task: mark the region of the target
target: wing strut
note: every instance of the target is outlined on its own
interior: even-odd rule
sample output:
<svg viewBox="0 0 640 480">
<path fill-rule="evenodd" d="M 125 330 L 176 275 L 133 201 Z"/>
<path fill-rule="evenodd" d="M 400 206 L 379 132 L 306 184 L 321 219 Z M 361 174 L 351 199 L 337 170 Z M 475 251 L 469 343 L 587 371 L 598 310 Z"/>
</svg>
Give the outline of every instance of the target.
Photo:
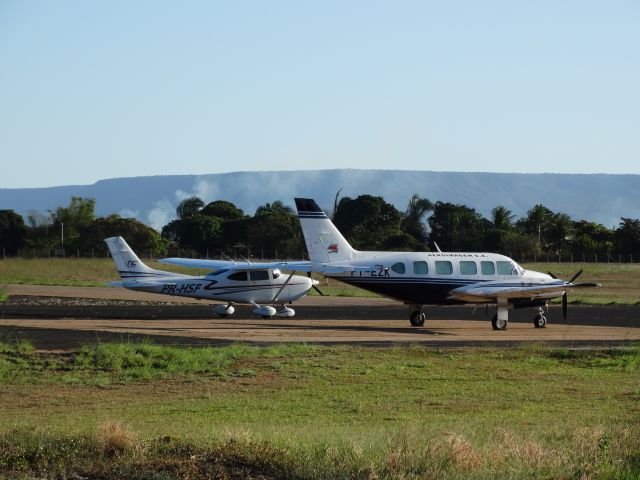
<svg viewBox="0 0 640 480">
<path fill-rule="evenodd" d="M 284 289 L 287 285 L 294 275 L 295 272 L 292 272 L 288 277 L 286 281 L 285 281 L 277 292 L 272 301 L 272 303 L 277 303 L 277 300 L 279 296 Z"/>
</svg>

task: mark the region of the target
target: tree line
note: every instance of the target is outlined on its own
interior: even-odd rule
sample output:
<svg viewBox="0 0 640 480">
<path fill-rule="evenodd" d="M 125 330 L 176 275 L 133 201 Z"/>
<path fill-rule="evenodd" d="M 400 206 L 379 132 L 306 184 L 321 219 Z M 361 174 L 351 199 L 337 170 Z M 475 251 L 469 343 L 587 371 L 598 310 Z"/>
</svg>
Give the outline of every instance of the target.
<svg viewBox="0 0 640 480">
<path fill-rule="evenodd" d="M 414 194 L 402 212 L 379 196 L 363 195 L 353 198 L 336 196 L 331 216 L 336 226 L 356 249 L 424 251 L 433 250 L 436 244 L 444 251 L 488 251 L 501 253 L 519 259 L 594 261 L 638 261 L 640 257 L 640 219 L 622 218 L 615 229 L 587 220 L 573 220 L 566 213 L 552 211 L 543 205 L 535 205 L 522 218 L 516 218 L 508 208 L 501 206 L 494 207 L 490 218 L 485 218 L 473 208 L 463 205 L 429 200 Z M 158 232 L 138 220 L 113 214 L 105 217 L 95 217 L 95 199 L 72 197 L 69 205 L 43 214 L 31 211 L 26 219 L 12 210 L 0 210 L 0 247 L 3 255 L 26 254 L 30 251 L 52 255 L 106 256 L 103 238 L 120 235 L 141 255 L 157 257 L 169 255 L 220 258 L 305 258 L 306 250 L 297 215 L 291 208 L 278 201 L 260 206 L 253 215 L 248 215 L 230 201 L 218 200 L 206 204 L 198 197 L 187 198 L 178 205 L 175 218 Z"/>
</svg>

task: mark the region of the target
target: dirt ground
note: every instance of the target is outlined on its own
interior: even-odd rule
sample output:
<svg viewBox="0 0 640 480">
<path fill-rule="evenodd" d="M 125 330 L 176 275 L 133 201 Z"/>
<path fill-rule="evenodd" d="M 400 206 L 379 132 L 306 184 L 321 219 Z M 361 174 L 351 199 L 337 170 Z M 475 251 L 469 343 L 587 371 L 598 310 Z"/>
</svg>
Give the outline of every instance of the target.
<svg viewBox="0 0 640 480">
<path fill-rule="evenodd" d="M 586 307 L 570 306 L 568 319 L 563 321 L 560 309 L 553 306 L 547 316 L 549 323 L 545 329 L 535 329 L 532 324 L 534 309 L 510 311 L 510 325 L 506 331 L 493 331 L 483 308 L 461 307 L 424 307 L 428 317 L 424 327 L 412 328 L 408 323 L 408 307 L 389 299 L 307 296 L 295 304 L 296 316 L 290 319 L 263 319 L 252 314 L 250 307 L 240 306 L 233 318 L 216 318 L 205 301 L 149 294 L 114 288 L 63 287 L 8 285 L 9 301 L 0 305 L 0 337 L 30 338 L 40 348 L 72 348 L 81 343 L 97 339 L 136 339 L 147 336 L 165 343 L 204 344 L 213 345 L 239 341 L 260 343 L 297 342 L 332 344 L 383 345 L 418 343 L 445 347 L 449 346 L 515 344 L 535 342 L 573 346 L 626 344 L 640 342 L 640 308 L 616 306 L 606 307 Z"/>
</svg>

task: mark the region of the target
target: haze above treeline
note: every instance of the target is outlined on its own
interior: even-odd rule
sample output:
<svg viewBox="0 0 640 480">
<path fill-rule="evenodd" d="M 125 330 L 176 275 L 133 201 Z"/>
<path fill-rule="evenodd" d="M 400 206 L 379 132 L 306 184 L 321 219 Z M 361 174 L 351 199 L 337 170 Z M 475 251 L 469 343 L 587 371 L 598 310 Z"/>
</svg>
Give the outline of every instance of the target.
<svg viewBox="0 0 640 480">
<path fill-rule="evenodd" d="M 249 214 L 265 203 L 279 200 L 291 207 L 295 196 L 313 198 L 324 208 L 332 207 L 335 195 L 340 189 L 342 196 L 356 197 L 362 194 L 380 196 L 400 210 L 404 210 L 411 195 L 415 194 L 431 200 L 467 205 L 488 218 L 493 208 L 499 205 L 506 207 L 517 217 L 522 217 L 533 205 L 541 204 L 554 211 L 564 212 L 574 219 L 594 221 L 611 228 L 617 227 L 621 217 L 640 218 L 640 175 L 596 174 L 528 174 L 341 169 L 337 170 L 241 172 L 205 175 L 155 176 L 100 180 L 92 185 L 61 186 L 44 188 L 0 189 L 0 209 L 12 209 L 26 217 L 33 210 L 45 213 L 69 202 L 72 196 L 96 199 L 96 215 L 104 216 L 117 212 L 121 216 L 135 218 L 158 230 L 176 217 L 175 210 L 180 201 L 195 195 L 207 203 L 219 199 L 231 202 Z"/>
<path fill-rule="evenodd" d="M 469 206 L 439 201 L 434 202 L 413 194 L 402 212 L 379 196 L 340 197 L 340 191 L 335 195 L 333 208 L 329 212 L 336 226 L 356 249 L 369 251 L 380 250 L 426 251 L 437 244 L 447 251 L 489 251 L 503 253 L 522 261 L 542 259 L 592 261 L 636 261 L 640 256 L 640 219 L 622 217 L 617 228 L 610 228 L 595 222 L 571 219 L 566 213 L 553 211 L 541 204 L 536 205 L 519 219 L 506 207 L 499 205 L 493 208 L 488 219 Z M 114 236 L 124 236 L 134 249 L 151 257 L 165 255 L 170 251 L 190 257 L 243 256 L 247 258 L 302 258 L 306 256 L 304 242 L 296 212 L 278 200 L 259 206 L 254 215 L 248 215 L 231 202 L 220 200 L 206 203 L 196 195 L 181 201 L 176 209 L 177 218 L 164 225 L 161 233 L 133 218 L 123 218 L 116 213 L 102 218 L 95 215 L 95 199 L 73 196 L 68 206 L 61 206 L 45 215 L 35 212 L 28 214 L 27 221 L 12 210 L 0 210 L 0 247 L 2 255 L 37 256 L 67 255 L 102 256 L 106 253 L 103 239 Z"/>
</svg>

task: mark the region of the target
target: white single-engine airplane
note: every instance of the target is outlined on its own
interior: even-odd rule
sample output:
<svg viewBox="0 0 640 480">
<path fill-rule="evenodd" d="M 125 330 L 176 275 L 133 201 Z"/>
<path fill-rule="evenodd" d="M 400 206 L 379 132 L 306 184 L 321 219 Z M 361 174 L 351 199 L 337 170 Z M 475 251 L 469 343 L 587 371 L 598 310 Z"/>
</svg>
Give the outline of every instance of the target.
<svg viewBox="0 0 640 480">
<path fill-rule="evenodd" d="M 294 271 L 310 271 L 310 262 L 291 262 L 259 263 L 171 258 L 159 260 L 164 263 L 180 265 L 197 268 L 210 268 L 215 271 L 203 276 L 192 276 L 151 269 L 140 260 L 122 237 L 112 237 L 105 240 L 122 280 L 110 284 L 133 290 L 176 296 L 192 297 L 207 300 L 218 300 L 226 303 L 213 306 L 213 312 L 222 317 L 227 317 L 235 312 L 234 303 L 250 304 L 254 306 L 253 313 L 265 318 L 278 317 L 294 317 L 295 311 L 285 305 L 304 296 L 318 282 L 307 277 L 293 274 L 282 275 L 280 269 Z M 272 306 L 260 304 L 270 304 L 279 306 L 278 310 Z"/>
<path fill-rule="evenodd" d="M 403 302 L 410 305 L 410 325 L 423 326 L 426 317 L 422 309 L 423 305 L 461 304 L 496 304 L 497 311 L 492 320 L 492 327 L 497 330 L 507 329 L 509 308 L 538 307 L 538 312 L 533 321 L 535 328 L 545 327 L 547 321 L 542 307 L 546 306 L 549 299 L 562 296 L 563 316 L 567 311 L 567 290 L 600 286 L 594 283 L 573 283 L 582 272 L 581 269 L 569 282 L 558 279 L 553 275 L 523 269 L 513 260 L 503 255 L 491 253 L 465 253 L 431 252 L 367 252 L 354 250 L 313 199 L 295 198 L 296 205 L 313 270 L 327 276 Z"/>
</svg>

